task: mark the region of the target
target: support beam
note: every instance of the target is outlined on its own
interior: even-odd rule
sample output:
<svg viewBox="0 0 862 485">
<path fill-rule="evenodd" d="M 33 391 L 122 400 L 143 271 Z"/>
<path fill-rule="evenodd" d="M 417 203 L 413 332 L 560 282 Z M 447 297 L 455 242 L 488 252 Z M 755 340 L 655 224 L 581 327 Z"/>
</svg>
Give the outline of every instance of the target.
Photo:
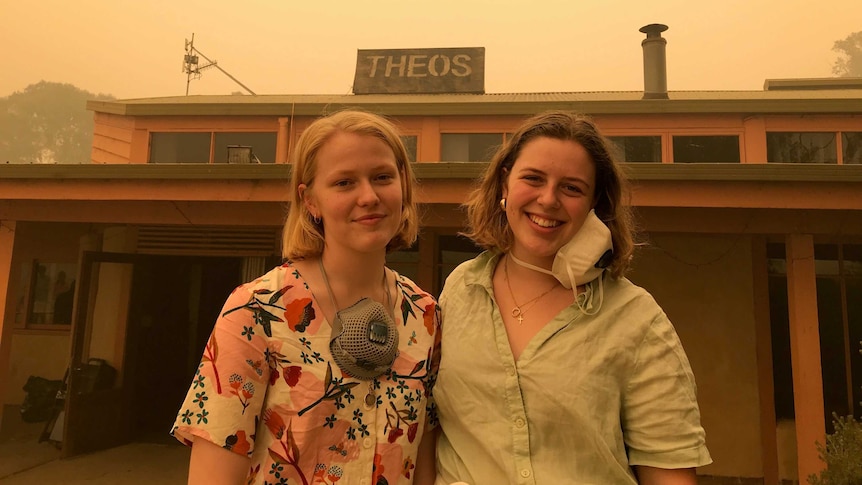
<svg viewBox="0 0 862 485">
<path fill-rule="evenodd" d="M 281 117 L 278 120 L 278 128 L 276 146 L 275 163 L 280 164 L 288 163 L 289 157 L 289 118 Z"/>
<path fill-rule="evenodd" d="M 766 245 L 766 237 L 760 236 L 752 239 L 752 273 L 754 297 L 754 308 L 757 368 L 760 412 L 761 456 L 763 467 L 764 485 L 779 485 L 779 470 L 777 446 L 777 427 L 775 409 L 771 325 L 769 303 L 769 288 Z"/>
<path fill-rule="evenodd" d="M 825 423 L 823 397 L 819 328 L 813 236 L 800 234 L 789 234 L 786 239 L 787 279 L 792 373 L 793 381 L 799 481 L 804 483 L 810 475 L 818 473 L 824 468 L 824 464 L 819 458 L 816 448 L 815 442 L 825 443 Z"/>
<path fill-rule="evenodd" d="M 16 221 L 0 220 L 0 411 L 2 411 L 6 401 L 7 390 L 6 388 L 9 382 L 10 360 L 14 321 L 14 317 L 10 318 L 6 308 L 6 302 L 9 301 L 8 295 L 9 283 L 12 273 L 12 257 L 15 237 Z M 0 430 L 2 428 L 2 417 L 4 413 L 0 412 Z"/>
</svg>

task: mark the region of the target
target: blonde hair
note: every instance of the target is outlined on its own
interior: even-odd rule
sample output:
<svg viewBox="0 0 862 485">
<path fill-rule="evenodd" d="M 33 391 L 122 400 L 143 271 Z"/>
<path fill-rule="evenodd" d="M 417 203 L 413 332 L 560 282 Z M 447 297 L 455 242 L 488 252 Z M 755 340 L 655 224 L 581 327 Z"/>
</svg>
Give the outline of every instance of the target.
<svg viewBox="0 0 862 485">
<path fill-rule="evenodd" d="M 378 138 L 393 151 L 401 181 L 402 195 L 401 219 L 398 232 L 387 245 L 387 252 L 411 246 L 417 238 L 419 224 L 417 210 L 413 197 L 414 174 L 406 150 L 394 125 L 383 117 L 362 111 L 344 110 L 316 120 L 303 132 L 297 143 L 292 161 L 293 171 L 290 183 L 290 205 L 282 236 L 282 257 L 288 261 L 320 256 L 324 247 L 324 229 L 321 222 L 315 222 L 302 200 L 299 190 L 301 183 L 312 188 L 317 170 L 317 155 L 323 145 L 336 133 L 350 133 Z"/>
<path fill-rule="evenodd" d="M 504 211 L 500 205 L 506 172 L 511 170 L 523 147 L 532 140 L 542 137 L 576 142 L 585 148 L 595 166 L 596 182 L 594 197 L 596 215 L 610 228 L 613 242 L 613 257 L 607 270 L 615 277 L 620 277 L 627 271 L 634 251 L 634 230 L 631 212 L 628 202 L 629 193 L 627 180 L 621 166 L 615 162 L 609 148 L 609 141 L 601 135 L 593 121 L 586 116 L 566 111 L 548 111 L 534 116 L 524 121 L 512 136 L 494 155 L 477 187 L 470 195 L 466 203 L 468 226 L 464 234 L 481 247 L 505 252 L 511 248 L 513 236 Z"/>
</svg>

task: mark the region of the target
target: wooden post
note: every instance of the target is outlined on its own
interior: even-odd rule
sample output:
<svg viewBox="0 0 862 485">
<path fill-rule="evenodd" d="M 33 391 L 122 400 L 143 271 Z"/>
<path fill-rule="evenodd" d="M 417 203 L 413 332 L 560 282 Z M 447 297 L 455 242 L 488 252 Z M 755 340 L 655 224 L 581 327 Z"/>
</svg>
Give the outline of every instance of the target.
<svg viewBox="0 0 862 485">
<path fill-rule="evenodd" d="M 2 429 L 2 411 L 6 402 L 7 388 L 9 381 L 11 350 L 14 322 L 14 313 L 10 319 L 6 307 L 8 296 L 9 284 L 12 273 L 12 257 L 15 235 L 16 221 L 0 220 L 0 429 Z"/>
<path fill-rule="evenodd" d="M 288 163 L 289 155 L 289 118 L 285 117 L 280 117 L 278 120 L 278 127 L 276 148 L 275 163 Z"/>
<path fill-rule="evenodd" d="M 813 235 L 791 234 L 786 237 L 786 247 L 789 323 L 794 396 L 798 465 L 798 475 L 800 483 L 806 483 L 809 476 L 820 472 L 825 464 L 820 460 L 815 446 L 816 442 L 825 443 L 825 420 L 823 399 L 819 328 Z"/>
</svg>

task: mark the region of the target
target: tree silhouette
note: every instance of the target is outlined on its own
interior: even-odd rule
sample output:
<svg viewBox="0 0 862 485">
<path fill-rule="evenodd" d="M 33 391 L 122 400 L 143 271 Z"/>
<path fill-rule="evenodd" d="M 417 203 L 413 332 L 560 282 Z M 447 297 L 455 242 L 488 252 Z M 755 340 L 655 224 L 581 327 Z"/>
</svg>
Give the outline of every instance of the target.
<svg viewBox="0 0 862 485">
<path fill-rule="evenodd" d="M 862 30 L 848 35 L 845 39 L 836 41 L 832 49 L 840 55 L 833 65 L 833 73 L 840 77 L 862 77 Z"/>
<path fill-rule="evenodd" d="M 6 97 L 0 99 L 0 163 L 90 163 L 93 132 L 93 113 L 86 110 L 86 100 L 110 100 L 115 98 L 109 95 L 91 93 L 68 84 L 41 81 Z"/>
</svg>

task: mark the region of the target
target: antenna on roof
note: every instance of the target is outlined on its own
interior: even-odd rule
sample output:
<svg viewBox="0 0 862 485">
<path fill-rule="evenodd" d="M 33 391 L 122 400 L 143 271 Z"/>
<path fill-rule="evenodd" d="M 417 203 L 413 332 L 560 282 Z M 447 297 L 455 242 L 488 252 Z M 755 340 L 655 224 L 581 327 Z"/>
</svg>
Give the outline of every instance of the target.
<svg viewBox="0 0 862 485">
<path fill-rule="evenodd" d="M 186 96 L 189 94 L 189 84 L 192 79 L 199 79 L 201 76 L 201 71 L 211 67 L 215 67 L 251 94 L 256 95 L 253 91 L 219 66 L 215 60 L 211 60 L 200 51 L 194 47 L 194 32 L 190 40 L 185 40 L 185 53 L 183 64 L 183 72 L 187 74 Z M 205 59 L 209 63 L 204 65 L 199 65 L 199 56 Z"/>
</svg>

